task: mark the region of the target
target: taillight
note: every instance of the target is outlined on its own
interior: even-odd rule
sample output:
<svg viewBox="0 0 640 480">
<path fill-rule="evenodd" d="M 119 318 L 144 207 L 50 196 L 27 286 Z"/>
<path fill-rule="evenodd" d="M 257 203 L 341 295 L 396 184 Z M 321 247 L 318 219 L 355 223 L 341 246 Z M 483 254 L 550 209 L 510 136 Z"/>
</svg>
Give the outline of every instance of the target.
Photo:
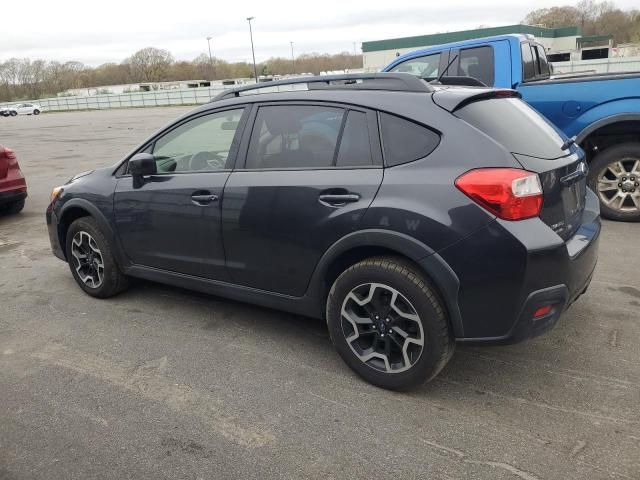
<svg viewBox="0 0 640 480">
<path fill-rule="evenodd" d="M 543 202 L 543 197 L 541 183 L 537 174 L 523 170 L 510 168 L 483 168 L 469 171 L 457 178 L 455 182 L 456 187 L 476 202 L 500 218 L 507 220 L 520 220 L 535 217 L 539 215 Z"/>
</svg>

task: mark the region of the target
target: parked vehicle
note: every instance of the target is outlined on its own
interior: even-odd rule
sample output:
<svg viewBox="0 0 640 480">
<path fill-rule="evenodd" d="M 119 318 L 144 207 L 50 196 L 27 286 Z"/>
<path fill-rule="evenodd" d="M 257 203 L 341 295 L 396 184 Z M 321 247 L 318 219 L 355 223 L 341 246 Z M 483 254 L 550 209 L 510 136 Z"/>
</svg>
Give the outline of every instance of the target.
<svg viewBox="0 0 640 480">
<path fill-rule="evenodd" d="M 20 212 L 24 207 L 27 194 L 27 186 L 25 178 L 21 171 L 14 151 L 4 146 L 0 145 L 0 214 L 15 214 Z"/>
<path fill-rule="evenodd" d="M 16 109 L 12 107 L 3 107 L 1 108 L 0 109 L 0 115 L 6 117 L 12 116 L 16 116 L 18 114 Z"/>
<path fill-rule="evenodd" d="M 428 380 L 437 374 L 453 354 L 454 341 L 480 343 L 514 343 L 544 332 L 554 325 L 564 310 L 587 289 L 596 263 L 600 223 L 597 197 L 587 188 L 584 151 L 571 144 L 511 90 L 436 87 L 408 74 L 372 74 L 305 78 L 269 83 L 268 88 L 291 86 L 288 92 L 259 93 L 265 86 L 240 87 L 187 114 L 149 138 L 117 165 L 81 174 L 54 190 L 46 215 L 53 254 L 67 262 L 76 281 L 87 294 L 104 299 L 126 289 L 129 275 L 328 320 L 330 336 L 344 361 L 366 380 L 386 388 L 401 388 Z"/>
<path fill-rule="evenodd" d="M 31 103 L 23 103 L 16 105 L 12 108 L 16 113 L 18 115 L 39 115 L 41 111 L 41 107 L 39 105 Z"/>
<path fill-rule="evenodd" d="M 588 182 L 600 199 L 602 215 L 613 220 L 640 221 L 640 72 L 632 73 L 562 76 L 554 79 L 543 46 L 535 42 L 531 36 L 514 34 L 472 40 L 429 47 L 400 56 L 384 68 L 384 72 L 405 72 L 431 79 L 437 77 L 451 63 L 445 76 L 467 76 L 475 78 L 489 86 L 516 89 L 526 101 L 584 149 L 590 170 Z"/>
</svg>

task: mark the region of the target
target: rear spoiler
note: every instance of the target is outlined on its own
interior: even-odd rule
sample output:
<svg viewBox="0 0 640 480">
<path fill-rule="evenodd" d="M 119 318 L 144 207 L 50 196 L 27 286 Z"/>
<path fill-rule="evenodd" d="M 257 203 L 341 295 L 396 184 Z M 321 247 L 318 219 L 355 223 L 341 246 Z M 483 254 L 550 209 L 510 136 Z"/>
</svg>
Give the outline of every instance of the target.
<svg viewBox="0 0 640 480">
<path fill-rule="evenodd" d="M 435 92 L 432 97 L 434 102 L 442 108 L 452 113 L 473 102 L 497 98 L 521 98 L 520 92 L 510 89 L 476 88 L 444 88 Z"/>
</svg>

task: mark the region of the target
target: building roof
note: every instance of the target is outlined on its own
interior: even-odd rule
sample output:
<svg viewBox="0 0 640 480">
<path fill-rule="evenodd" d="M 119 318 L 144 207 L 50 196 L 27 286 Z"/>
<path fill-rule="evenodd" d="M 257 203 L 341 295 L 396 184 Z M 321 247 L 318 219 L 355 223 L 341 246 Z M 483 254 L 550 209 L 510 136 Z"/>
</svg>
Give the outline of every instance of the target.
<svg viewBox="0 0 640 480">
<path fill-rule="evenodd" d="M 428 35 L 364 42 L 362 43 L 362 52 L 369 52 L 398 49 L 424 47 L 473 39 L 481 37 L 485 37 L 509 34 L 531 34 L 537 37 L 548 38 L 579 36 L 581 32 L 580 27 L 545 28 L 543 27 L 517 24 L 512 25 L 451 32 Z"/>
</svg>

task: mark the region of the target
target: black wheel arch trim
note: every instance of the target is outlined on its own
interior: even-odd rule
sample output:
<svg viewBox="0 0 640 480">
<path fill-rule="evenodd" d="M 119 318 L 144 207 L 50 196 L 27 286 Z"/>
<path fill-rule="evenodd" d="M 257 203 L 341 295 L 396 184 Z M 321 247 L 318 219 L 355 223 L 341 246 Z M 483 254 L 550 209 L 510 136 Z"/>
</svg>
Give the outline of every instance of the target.
<svg viewBox="0 0 640 480">
<path fill-rule="evenodd" d="M 79 208 L 85 210 L 90 216 L 96 220 L 106 237 L 110 240 L 114 250 L 114 254 L 119 264 L 124 266 L 130 263 L 124 255 L 117 238 L 111 225 L 106 217 L 97 206 L 87 200 L 80 198 L 73 198 L 68 200 L 64 203 L 56 214 L 58 221 L 62 222 L 66 212 L 73 208 Z M 58 234 L 58 240 L 66 257 L 66 247 L 62 240 L 62 234 L 59 223 L 57 226 Z"/>
<path fill-rule="evenodd" d="M 579 145 L 591 134 L 601 128 L 611 124 L 629 121 L 640 121 L 640 113 L 621 113 L 602 118 L 585 127 L 581 132 L 576 135 L 575 140 L 578 145 Z"/>
<path fill-rule="evenodd" d="M 453 331 L 454 337 L 464 337 L 464 332 L 462 320 L 458 304 L 458 297 L 460 286 L 460 281 L 455 273 L 442 257 L 427 245 L 408 235 L 390 230 L 378 229 L 368 229 L 351 233 L 343 237 L 328 248 L 317 264 L 308 287 L 306 297 L 313 297 L 321 312 L 324 316 L 325 287 L 324 282 L 330 266 L 343 254 L 352 249 L 378 247 L 388 249 L 408 258 L 419 266 L 435 284 L 439 291 L 446 306 Z"/>
</svg>

